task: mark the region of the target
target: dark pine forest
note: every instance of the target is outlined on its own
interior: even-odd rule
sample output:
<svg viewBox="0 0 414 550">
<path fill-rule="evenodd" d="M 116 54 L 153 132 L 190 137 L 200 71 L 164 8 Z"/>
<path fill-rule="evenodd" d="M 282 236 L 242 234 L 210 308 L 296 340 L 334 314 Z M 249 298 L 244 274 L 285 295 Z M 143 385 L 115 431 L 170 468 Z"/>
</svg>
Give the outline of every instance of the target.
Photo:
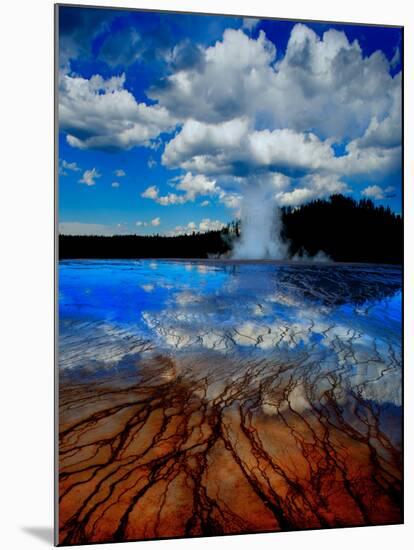
<svg viewBox="0 0 414 550">
<path fill-rule="evenodd" d="M 357 200 L 341 195 L 333 195 L 327 200 L 316 200 L 297 208 L 282 208 L 283 227 L 281 237 L 287 243 L 290 256 L 312 256 L 321 251 L 334 261 L 400 264 L 403 258 L 403 224 L 401 216 L 395 214 L 388 207 L 376 206 L 368 199 Z M 149 236 L 130 235 L 104 236 L 81 236 L 59 235 L 59 259 L 106 258 L 205 258 L 230 255 L 233 241 L 238 238 L 243 230 L 241 222 L 237 220 L 229 224 L 220 231 L 174 236 L 153 235 Z"/>
</svg>

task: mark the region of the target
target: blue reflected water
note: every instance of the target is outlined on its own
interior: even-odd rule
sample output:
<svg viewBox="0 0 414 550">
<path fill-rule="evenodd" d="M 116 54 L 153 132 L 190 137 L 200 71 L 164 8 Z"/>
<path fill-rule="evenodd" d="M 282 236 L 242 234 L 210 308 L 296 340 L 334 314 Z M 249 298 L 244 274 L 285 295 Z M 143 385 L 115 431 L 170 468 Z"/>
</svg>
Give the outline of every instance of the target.
<svg viewBox="0 0 414 550">
<path fill-rule="evenodd" d="M 207 368 L 219 369 L 219 356 L 231 356 L 246 359 L 261 356 L 279 361 L 300 361 L 302 365 L 314 364 L 327 369 L 340 366 L 356 381 L 365 376 L 372 380 L 381 379 L 381 384 L 372 385 L 367 394 L 371 398 L 399 405 L 401 380 L 401 271 L 399 267 L 383 266 L 322 265 L 254 263 L 233 264 L 196 261 L 60 261 L 59 272 L 60 370 L 81 371 L 86 368 L 96 371 L 112 369 L 149 350 L 176 356 L 192 353 L 210 357 Z"/>
</svg>

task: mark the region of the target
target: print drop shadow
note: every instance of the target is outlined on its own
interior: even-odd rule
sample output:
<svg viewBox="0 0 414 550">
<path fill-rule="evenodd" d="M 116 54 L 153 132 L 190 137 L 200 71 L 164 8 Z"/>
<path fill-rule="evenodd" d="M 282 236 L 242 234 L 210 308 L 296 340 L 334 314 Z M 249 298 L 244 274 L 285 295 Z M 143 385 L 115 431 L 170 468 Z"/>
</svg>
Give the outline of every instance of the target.
<svg viewBox="0 0 414 550">
<path fill-rule="evenodd" d="M 41 527 L 35 526 L 37 527 L 22 527 L 21 530 L 26 533 L 39 540 L 43 542 L 48 543 L 49 546 L 53 545 L 53 527 Z"/>
</svg>

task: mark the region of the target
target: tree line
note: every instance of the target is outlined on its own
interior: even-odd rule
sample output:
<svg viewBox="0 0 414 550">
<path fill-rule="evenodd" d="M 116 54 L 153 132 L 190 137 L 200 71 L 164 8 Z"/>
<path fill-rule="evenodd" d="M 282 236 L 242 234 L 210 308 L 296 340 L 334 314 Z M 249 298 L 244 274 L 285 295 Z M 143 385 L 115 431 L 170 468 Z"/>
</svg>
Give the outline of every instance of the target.
<svg viewBox="0 0 414 550">
<path fill-rule="evenodd" d="M 299 256 L 311 257 L 321 251 L 334 261 L 400 264 L 403 258 L 403 224 L 401 216 L 393 213 L 389 207 L 375 206 L 370 199 L 357 200 L 341 195 L 332 195 L 329 199 L 312 201 L 298 208 L 284 207 L 281 212 L 283 227 L 281 237 L 287 244 L 290 257 Z M 78 236 L 59 235 L 59 259 L 112 258 L 116 259 L 147 258 L 206 258 L 230 255 L 233 244 L 243 231 L 242 222 L 235 219 L 221 230 L 173 236 L 155 235 Z"/>
<path fill-rule="evenodd" d="M 282 237 L 289 243 L 289 250 L 291 255 L 312 254 L 322 251 L 335 261 L 354 262 L 385 263 L 398 264 L 403 262 L 403 224 L 402 217 L 392 212 L 389 207 L 377 206 L 369 199 L 357 200 L 338 194 L 332 196 L 327 200 L 316 200 L 304 205 L 299 209 L 284 208 L 282 213 L 283 225 Z"/>
</svg>

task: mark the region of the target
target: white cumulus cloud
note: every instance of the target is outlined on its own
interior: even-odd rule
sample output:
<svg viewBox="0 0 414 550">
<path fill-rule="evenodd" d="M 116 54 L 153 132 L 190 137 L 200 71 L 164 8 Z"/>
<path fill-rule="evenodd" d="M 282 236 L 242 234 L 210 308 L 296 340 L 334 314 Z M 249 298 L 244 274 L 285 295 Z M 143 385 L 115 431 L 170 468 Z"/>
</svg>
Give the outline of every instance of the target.
<svg viewBox="0 0 414 550">
<path fill-rule="evenodd" d="M 157 105 L 149 106 L 144 103 L 138 103 L 132 94 L 124 87 L 125 75 L 115 76 L 105 80 L 101 75 L 95 75 L 88 79 L 61 73 L 59 89 L 59 119 L 60 129 L 66 133 L 68 142 L 71 146 L 83 149 L 96 149 L 109 150 L 130 149 L 135 146 L 149 146 L 152 140 L 158 137 L 161 132 L 168 131 L 174 128 L 176 121 L 165 108 Z"/>
<path fill-rule="evenodd" d="M 187 121 L 195 116 L 202 122 L 218 123 L 246 115 L 256 123 L 258 119 L 265 119 L 269 128 L 290 128 L 297 131 L 307 131 L 312 127 L 321 137 L 352 138 L 360 136 L 367 127 L 373 116 L 383 120 L 391 108 L 394 91 L 401 86 L 397 78 L 392 78 L 389 71 L 390 63 L 380 50 L 365 57 L 357 41 L 350 42 L 344 32 L 331 29 L 325 32 L 321 38 L 305 24 L 297 24 L 292 30 L 284 57 L 276 61 L 276 48 L 261 30 L 257 39 L 250 38 L 241 30 L 226 30 L 221 41 L 204 50 L 202 62 L 197 66 L 175 72 L 167 78 L 167 85 L 150 90 L 150 95 L 178 117 Z"/>
<path fill-rule="evenodd" d="M 174 179 L 172 184 L 176 190 L 184 192 L 181 194 L 171 192 L 161 196 L 158 187 L 154 185 L 147 188 L 141 195 L 144 198 L 150 199 L 164 206 L 180 204 L 183 204 L 190 201 L 192 202 L 199 196 L 206 195 L 219 194 L 220 190 L 216 185 L 215 180 L 212 180 L 201 174 L 198 174 L 194 176 L 190 173 L 187 173 Z"/>
<path fill-rule="evenodd" d="M 172 191 L 165 193 L 153 184 L 140 195 L 164 206 L 185 204 L 202 197 L 201 205 L 213 199 L 236 211 L 240 209 L 242 197 L 250 196 L 249 187 L 258 185 L 282 205 L 298 205 L 315 198 L 348 191 L 348 178 L 356 177 L 368 186 L 361 194 L 374 193 L 378 196 L 386 190 L 366 191 L 380 184 L 380 179 L 398 173 L 401 166 L 401 73 L 393 75 L 391 70 L 399 64 L 398 50 L 390 62 L 381 50 L 366 55 L 357 40 L 350 40 L 344 31 L 329 29 L 320 36 L 305 24 L 299 23 L 293 27 L 284 52 L 279 52 L 262 29 L 254 39 L 258 19 L 246 18 L 241 29 L 226 29 L 220 40 L 208 47 L 183 42 L 174 46 L 165 58 L 170 72 L 145 92 L 154 104 L 139 103 L 126 87 L 124 74 L 107 78 L 95 75 L 88 79 L 61 71 L 60 79 L 59 108 L 60 127 L 66 134 L 69 145 L 84 149 L 130 149 L 136 146 L 161 148 L 161 162 L 166 168 L 182 170 L 182 174 L 171 181 Z M 174 134 L 165 146 L 159 135 L 174 130 Z M 338 157 L 335 151 L 337 143 L 343 147 L 343 154 Z M 152 167 L 155 162 L 151 156 L 147 166 Z"/>
<path fill-rule="evenodd" d="M 166 145 L 161 158 L 163 165 L 169 168 L 180 168 L 188 173 L 214 178 L 216 182 L 213 193 L 223 191 L 222 202 L 230 192 L 222 178 L 233 178 L 232 195 L 244 196 L 246 184 L 268 173 L 282 174 L 289 179 L 290 189 L 279 195 L 282 203 L 300 204 L 311 198 L 326 196 L 330 192 L 345 192 L 349 188 L 342 178 L 361 176 L 367 181 L 398 172 L 401 165 L 401 74 L 390 76 L 391 64 L 381 50 L 365 56 L 357 40 L 350 41 L 344 32 L 330 29 L 320 37 L 305 24 L 297 24 L 292 30 L 285 53 L 277 59 L 275 47 L 262 30 L 256 40 L 241 30 L 225 30 L 222 40 L 202 51 L 199 64 L 177 70 L 167 77 L 162 86 L 151 88 L 150 95 L 182 121 L 179 131 Z M 344 143 L 344 155 L 336 156 L 334 143 Z M 175 195 L 162 199 L 165 204 L 180 202 Z"/>
<path fill-rule="evenodd" d="M 149 187 L 140 195 L 144 198 L 148 198 L 154 200 L 156 200 L 157 199 L 159 194 L 159 190 L 157 186 L 154 185 Z"/>
</svg>

